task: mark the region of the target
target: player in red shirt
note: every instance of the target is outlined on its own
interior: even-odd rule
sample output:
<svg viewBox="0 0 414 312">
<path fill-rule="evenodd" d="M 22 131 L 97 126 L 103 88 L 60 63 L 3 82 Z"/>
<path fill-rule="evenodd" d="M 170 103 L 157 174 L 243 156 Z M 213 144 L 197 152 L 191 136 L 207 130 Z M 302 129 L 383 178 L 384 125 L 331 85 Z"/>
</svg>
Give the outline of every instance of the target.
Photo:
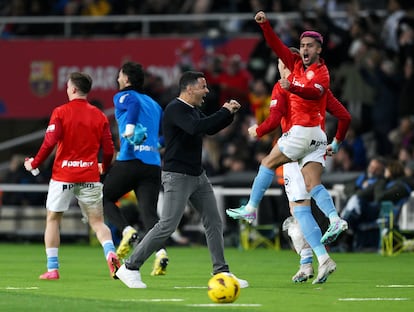
<svg viewBox="0 0 414 312">
<path fill-rule="evenodd" d="M 324 283 L 329 275 L 336 268 L 336 264 L 329 256 L 326 249 L 320 241 L 322 236 L 320 228 L 312 214 L 309 214 L 304 223 L 302 219 L 290 217 L 284 222 L 283 226 L 287 231 L 297 252 L 301 256 L 299 271 L 292 277 L 292 281 L 297 282 L 304 282 L 313 277 L 314 273 L 312 264 L 314 251 L 319 263 L 318 277 L 312 283 Z M 260 137 L 274 130 L 280 125 L 282 126 L 282 132 L 286 132 L 292 126 L 290 116 L 290 111 L 291 107 L 288 104 L 288 95 L 286 91 L 280 87 L 280 83 L 276 83 L 273 89 L 269 117 L 259 126 L 255 125 L 249 128 L 249 133 L 251 137 Z M 292 162 L 283 165 L 283 172 L 285 183 L 285 189 L 289 202 L 291 213 L 293 216 L 296 210 L 306 210 L 310 209 L 310 195 L 306 190 L 304 179 L 297 162 Z M 335 139 L 340 142 L 344 139 L 351 120 L 350 114 L 328 89 L 327 98 L 327 104 L 326 108 L 328 112 L 338 119 L 338 125 Z M 288 76 L 290 72 L 279 58 L 279 71 L 282 77 Z M 322 113 L 321 127 L 325 128 L 325 112 Z M 321 265 L 327 262 L 328 265 Z"/>
<path fill-rule="evenodd" d="M 322 50 L 323 37 L 318 33 L 313 31 L 305 31 L 300 38 L 300 55 L 291 52 L 275 34 L 266 18 L 265 12 L 260 11 L 255 15 L 255 20 L 262 28 L 266 41 L 291 72 L 289 76 L 279 79 L 280 87 L 288 92 L 292 127 L 281 136 L 269 155 L 263 159 L 257 175 L 253 183 L 252 192 L 247 205 L 236 209 L 227 209 L 227 214 L 236 219 L 244 219 L 250 222 L 256 218 L 256 210 L 265 192 L 273 181 L 275 169 L 283 164 L 298 161 L 305 181 L 306 189 L 320 208 L 329 218 L 331 224 L 321 240 L 323 244 L 328 244 L 335 240 L 341 232 L 347 229 L 347 223 L 339 217 L 330 194 L 320 182 L 324 164 L 324 157 L 327 151 L 327 140 L 325 132 L 320 127 L 326 108 L 326 99 L 329 86 L 329 73 L 323 61 L 319 56 Z M 335 138 L 328 150 L 337 151 L 340 143 Z M 311 213 L 310 209 L 303 212 L 304 218 L 308 218 Z"/>
<path fill-rule="evenodd" d="M 67 84 L 67 94 L 69 101 L 53 110 L 42 145 L 34 158 L 26 159 L 24 165 L 26 170 L 34 172 L 57 146 L 46 203 L 47 214 L 44 238 L 47 257 L 47 272 L 39 276 L 40 279 L 53 280 L 59 279 L 59 272 L 58 249 L 60 245 L 60 226 L 63 213 L 68 210 L 72 199 L 76 198 L 83 214 L 96 234 L 104 250 L 111 276 L 115 279 L 115 274 L 120 264 L 116 254 L 111 232 L 104 222 L 102 198 L 102 185 L 100 181 L 100 175 L 111 165 L 114 149 L 108 118 L 98 108 L 90 104 L 87 100 L 87 96 L 92 86 L 92 80 L 90 76 L 84 73 L 72 72 L 69 77 Z M 103 163 L 98 165 L 98 154 L 101 148 L 103 155 Z"/>
</svg>

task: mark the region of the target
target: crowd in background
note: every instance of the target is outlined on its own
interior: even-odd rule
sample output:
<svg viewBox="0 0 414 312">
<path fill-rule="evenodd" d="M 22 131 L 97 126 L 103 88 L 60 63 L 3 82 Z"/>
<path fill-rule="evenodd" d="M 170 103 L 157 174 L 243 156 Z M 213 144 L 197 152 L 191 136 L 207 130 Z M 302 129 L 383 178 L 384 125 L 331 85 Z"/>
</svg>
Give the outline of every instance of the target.
<svg viewBox="0 0 414 312">
<path fill-rule="evenodd" d="M 321 32 L 324 37 L 322 56 L 327 63 L 331 76 L 331 88 L 335 96 L 345 105 L 352 115 L 352 124 L 338 154 L 327 161 L 327 172 L 338 172 L 365 171 L 370 160 L 376 156 L 397 160 L 411 173 L 414 169 L 414 107 L 411 92 L 414 88 L 413 62 L 414 54 L 414 3 L 408 0 L 348 1 L 286 1 L 282 0 L 254 1 L 214 1 L 210 0 L 186 1 L 163 0 L 131 1 L 90 0 L 30 1 L 20 0 L 0 1 L 0 14 L 4 16 L 73 15 L 159 14 L 223 13 L 230 12 L 254 13 L 261 9 L 266 12 L 313 11 L 312 15 L 303 15 L 299 21 L 271 21 L 275 30 L 287 45 L 298 47 L 300 32 L 310 29 Z M 204 142 L 203 161 L 209 177 L 234 172 L 255 171 L 263 158 L 272 146 L 274 135 L 268 135 L 258 141 L 250 139 L 247 130 L 254 123 L 260 123 L 267 117 L 272 87 L 279 78 L 277 71 L 277 59 L 262 37 L 245 63 L 238 55 L 227 55 L 209 50 L 199 64 L 192 62 L 192 44 L 185 45 L 176 53 L 179 57 L 177 65 L 182 71 L 189 69 L 203 71 L 206 75 L 210 90 L 203 109 L 208 114 L 214 112 L 228 99 L 235 98 L 243 105 L 233 124 L 216 135 L 206 138 Z M 178 93 L 177 84 L 166 85 L 162 78 L 147 72 L 145 91 L 164 107 Z M 185 34 L 189 28 L 207 30 L 214 26 L 201 22 L 196 25 L 185 23 L 172 27 L 166 23 L 162 23 L 151 29 L 154 33 Z M 5 31 L 13 35 L 43 34 L 44 29 L 26 28 L 20 25 L 6 25 Z M 252 20 L 236 27 L 238 32 L 256 32 L 261 36 L 260 29 L 255 23 L 252 15 Z M 135 25 L 113 24 L 112 33 L 123 33 L 134 30 Z M 336 120 L 328 116 L 327 123 L 327 133 L 330 140 L 335 133 Z M 333 19 L 329 13 L 340 10 L 347 12 L 346 18 Z M 24 161 L 16 156 L 10 167 L 11 171 L 19 168 L 15 161 Z M 21 181 L 33 180 L 24 173 Z M 387 13 L 382 16 L 376 13 L 377 8 Z M 368 14 L 359 14 L 363 8 Z M 41 170 L 44 174 L 48 175 L 48 170 Z"/>
<path fill-rule="evenodd" d="M 368 1 L 211 1 L 207 0 L 191 1 L 130 1 L 84 0 L 36 1 L 14 0 L 0 2 L 2 15 L 24 16 L 29 15 L 65 15 L 71 6 L 77 9 L 70 14 L 102 15 L 107 14 L 166 14 L 174 12 L 192 13 L 225 12 L 255 12 L 260 9 L 271 12 L 313 9 L 313 16 L 308 15 L 297 21 L 271 21 L 275 30 L 287 45 L 297 47 L 299 35 L 303 30 L 314 29 L 325 35 L 322 56 L 330 69 L 331 79 L 331 88 L 336 96 L 348 109 L 352 116 L 352 125 L 338 155 L 328 162 L 327 171 L 364 171 L 369 159 L 376 155 L 388 157 L 405 157 L 405 163 L 414 159 L 413 117 L 414 113 L 410 91 L 414 89 L 413 79 L 414 31 L 414 3 L 404 0 Z M 273 142 L 273 136 L 267 136 L 259 141 L 249 139 L 246 128 L 255 123 L 261 123 L 267 116 L 272 86 L 279 79 L 276 58 L 262 37 L 245 63 L 238 55 L 227 55 L 219 51 L 209 50 L 198 64 L 193 61 L 191 43 L 186 43 L 178 53 L 177 65 L 182 71 L 191 69 L 203 71 L 206 75 L 210 91 L 204 109 L 208 115 L 219 108 L 225 100 L 232 98 L 238 99 L 242 105 L 242 111 L 231 127 L 206 140 L 204 158 L 209 175 L 217 175 L 232 171 L 255 170 Z M 176 83 L 166 84 L 161 77 L 147 73 L 146 91 L 164 107 L 178 92 Z M 329 12 L 342 9 L 348 13 L 347 17 L 339 20 L 331 18 Z M 334 135 L 336 124 L 334 119 L 328 117 L 327 132 L 329 139 Z M 253 19 L 244 26 L 262 35 Z M 386 16 L 379 16 L 374 9 L 386 9 Z M 358 14 L 360 8 L 369 9 L 370 14 Z M 106 13 L 99 13 L 99 8 L 107 7 Z M 182 32 L 171 28 L 168 33 Z"/>
<path fill-rule="evenodd" d="M 355 12 L 361 10 L 386 10 L 387 0 L 312 0 L 230 0 L 224 1 L 202 0 L 142 0 L 138 1 L 130 0 L 0 0 L 0 16 L 96 16 L 129 15 L 205 14 L 214 13 L 251 13 L 252 17 L 259 10 L 278 13 L 291 12 L 308 12 L 317 8 L 322 8 L 328 12 L 345 11 Z M 217 21 L 208 21 L 198 20 L 194 22 L 176 22 L 166 21 L 158 22 L 151 26 L 151 34 L 166 34 L 203 32 L 212 27 L 217 27 Z M 142 25 L 139 21 L 135 23 L 113 23 L 109 24 L 101 23 L 94 25 L 89 24 L 85 25 L 77 24 L 74 31 L 76 35 L 92 36 L 97 34 L 108 33 L 123 35 L 140 32 Z M 52 26 L 45 24 L 8 24 L 3 31 L 3 35 L 19 36 L 23 35 L 38 36 L 62 34 L 63 26 L 57 24 Z M 232 20 L 223 28 L 236 32 L 257 32 L 254 21 L 246 22 L 239 22 Z"/>
</svg>

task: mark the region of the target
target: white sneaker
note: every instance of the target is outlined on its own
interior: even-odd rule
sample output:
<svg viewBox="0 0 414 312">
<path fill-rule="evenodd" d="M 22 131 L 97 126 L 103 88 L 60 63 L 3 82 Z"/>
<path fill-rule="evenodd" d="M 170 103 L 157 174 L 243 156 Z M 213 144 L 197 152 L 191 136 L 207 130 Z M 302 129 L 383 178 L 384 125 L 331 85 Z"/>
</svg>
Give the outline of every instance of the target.
<svg viewBox="0 0 414 312">
<path fill-rule="evenodd" d="M 240 288 L 247 288 L 249 285 L 248 281 L 238 278 L 234 275 L 235 274 L 230 273 L 233 277 L 237 279 L 240 285 Z"/>
<path fill-rule="evenodd" d="M 306 282 L 306 281 L 314 276 L 314 270 L 312 264 L 312 263 L 301 264 L 299 271 L 292 277 L 292 281 L 295 283 L 297 283 Z"/>
<path fill-rule="evenodd" d="M 328 258 L 324 263 L 320 265 L 318 269 L 318 273 L 317 278 L 311 283 L 314 284 L 318 284 L 325 283 L 329 275 L 335 271 L 336 269 L 336 263 L 330 258 Z"/>
<path fill-rule="evenodd" d="M 139 270 L 130 270 L 126 268 L 125 264 L 124 264 L 117 270 L 116 275 L 120 280 L 130 288 L 147 288 L 146 284 L 142 282 L 141 277 Z"/>
</svg>

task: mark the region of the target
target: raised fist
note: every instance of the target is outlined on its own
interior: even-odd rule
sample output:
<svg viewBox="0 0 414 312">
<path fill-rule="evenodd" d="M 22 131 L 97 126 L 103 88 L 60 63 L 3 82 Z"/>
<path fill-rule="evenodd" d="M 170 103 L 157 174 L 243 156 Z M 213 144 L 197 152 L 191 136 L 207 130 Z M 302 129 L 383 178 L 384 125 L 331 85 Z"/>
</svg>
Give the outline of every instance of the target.
<svg viewBox="0 0 414 312">
<path fill-rule="evenodd" d="M 255 16 L 255 21 L 260 24 L 260 23 L 264 23 L 267 19 L 265 13 L 263 11 L 259 11 Z"/>
</svg>

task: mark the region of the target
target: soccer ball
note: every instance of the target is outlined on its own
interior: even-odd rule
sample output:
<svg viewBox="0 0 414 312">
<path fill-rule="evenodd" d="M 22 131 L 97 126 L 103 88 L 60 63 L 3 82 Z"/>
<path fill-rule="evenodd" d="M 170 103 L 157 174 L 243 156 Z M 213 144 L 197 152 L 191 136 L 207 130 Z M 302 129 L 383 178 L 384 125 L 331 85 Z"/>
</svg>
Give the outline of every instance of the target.
<svg viewBox="0 0 414 312">
<path fill-rule="evenodd" d="M 235 301 L 239 297 L 240 291 L 240 285 L 237 279 L 230 273 L 223 272 L 216 274 L 209 280 L 208 285 L 208 295 L 210 299 L 214 302 L 219 303 L 231 303 Z"/>
</svg>

